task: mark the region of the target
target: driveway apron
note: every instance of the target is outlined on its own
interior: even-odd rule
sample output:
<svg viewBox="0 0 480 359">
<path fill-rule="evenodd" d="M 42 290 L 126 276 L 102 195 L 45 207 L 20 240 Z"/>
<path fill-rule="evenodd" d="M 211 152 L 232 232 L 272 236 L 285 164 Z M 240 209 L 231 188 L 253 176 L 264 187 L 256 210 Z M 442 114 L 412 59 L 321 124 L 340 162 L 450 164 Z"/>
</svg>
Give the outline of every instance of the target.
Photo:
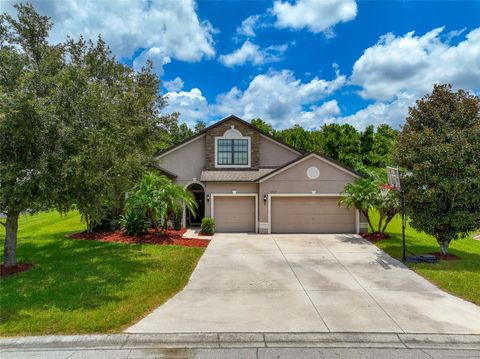
<svg viewBox="0 0 480 359">
<path fill-rule="evenodd" d="M 302 234 L 268 235 L 244 234 L 216 234 L 199 263 L 185 289 L 139 322 L 126 330 L 130 333 L 232 332 L 383 332 L 406 333 L 447 333 L 480 334 L 480 308 L 470 303 L 442 291 L 358 235 L 310 235 Z"/>
</svg>

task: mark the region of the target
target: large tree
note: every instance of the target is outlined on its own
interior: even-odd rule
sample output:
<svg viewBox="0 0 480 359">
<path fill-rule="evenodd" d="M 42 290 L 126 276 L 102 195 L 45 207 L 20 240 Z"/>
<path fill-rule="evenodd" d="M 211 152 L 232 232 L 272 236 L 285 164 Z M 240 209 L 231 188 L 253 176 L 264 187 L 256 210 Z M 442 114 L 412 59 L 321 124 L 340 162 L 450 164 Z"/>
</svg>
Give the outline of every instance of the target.
<svg viewBox="0 0 480 359">
<path fill-rule="evenodd" d="M 451 85 L 435 85 L 432 93 L 418 100 L 415 107 L 410 108 L 406 123 L 399 135 L 395 155 L 396 160 L 409 174 L 403 178 L 402 183 L 412 227 L 436 237 L 443 254 L 447 254 L 449 245 L 452 240 L 465 237 L 472 231 L 480 228 L 480 98 L 463 90 L 453 91 Z"/>
<path fill-rule="evenodd" d="M 96 43 L 70 40 L 60 45 L 50 45 L 47 40 L 52 24 L 48 17 L 40 16 L 31 5 L 16 5 L 17 19 L 3 13 L 0 20 L 0 212 L 6 214 L 6 222 L 1 222 L 6 228 L 5 253 L 5 266 L 16 265 L 16 246 L 19 213 L 48 209 L 68 210 L 75 204 L 91 229 L 106 219 L 117 219 L 123 206 L 125 193 L 151 164 L 152 154 L 160 138 L 167 135 L 170 116 L 160 116 L 160 110 L 166 103 L 158 93 L 159 81 L 150 64 L 138 72 L 118 62 L 111 54 L 106 44 L 100 38 Z"/>
<path fill-rule="evenodd" d="M 137 72 L 119 62 L 112 56 L 108 47 L 100 37 L 96 43 L 83 41 L 82 37 L 79 41 L 69 40 L 65 47 L 66 54 L 70 60 L 62 73 L 62 78 L 58 85 L 54 100 L 58 114 L 64 121 L 65 140 L 62 144 L 67 156 L 62 172 L 64 187 L 60 193 L 73 200 L 90 230 L 101 227 L 108 229 L 115 225 L 123 210 L 125 194 L 141 176 L 147 167 L 151 164 L 152 154 L 165 131 L 164 126 L 166 119 L 158 114 L 165 101 L 158 95 L 159 81 L 156 75 L 152 73 L 152 63 Z"/>
<path fill-rule="evenodd" d="M 52 100 L 60 74 L 64 66 L 62 59 L 63 49 L 59 46 L 50 46 L 47 42 L 48 33 L 52 25 L 47 17 L 41 16 L 29 5 L 16 5 L 18 20 L 6 14 L 1 15 L 0 22 L 0 196 L 0 211 L 6 215 L 6 222 L 1 222 L 6 228 L 4 266 L 16 266 L 16 251 L 18 220 L 20 213 L 65 205 L 55 198 L 56 189 L 59 188 L 60 169 L 65 157 L 60 145 L 63 134 Z"/>
</svg>

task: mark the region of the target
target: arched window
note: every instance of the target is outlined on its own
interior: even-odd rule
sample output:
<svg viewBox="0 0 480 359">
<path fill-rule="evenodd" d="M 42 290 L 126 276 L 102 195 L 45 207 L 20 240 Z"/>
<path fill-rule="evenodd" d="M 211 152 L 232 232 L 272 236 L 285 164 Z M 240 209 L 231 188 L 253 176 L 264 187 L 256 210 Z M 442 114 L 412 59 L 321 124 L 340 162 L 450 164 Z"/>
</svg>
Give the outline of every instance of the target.
<svg viewBox="0 0 480 359">
<path fill-rule="evenodd" d="M 215 167 L 235 168 L 250 167 L 251 150 L 250 137 L 244 137 L 241 132 L 235 129 L 233 124 L 230 129 L 225 132 L 222 136 L 215 138 Z"/>
</svg>

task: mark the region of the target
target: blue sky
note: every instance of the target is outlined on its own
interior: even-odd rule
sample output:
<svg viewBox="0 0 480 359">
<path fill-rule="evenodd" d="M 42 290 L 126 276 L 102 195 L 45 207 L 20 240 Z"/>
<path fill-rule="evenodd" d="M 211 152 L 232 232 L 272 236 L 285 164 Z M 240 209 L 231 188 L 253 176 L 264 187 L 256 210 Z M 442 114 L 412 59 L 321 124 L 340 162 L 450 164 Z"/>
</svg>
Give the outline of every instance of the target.
<svg viewBox="0 0 480 359">
<path fill-rule="evenodd" d="M 480 1 L 400 1 L 310 0 L 240 1 L 144 0 L 120 1 L 69 0 L 59 1 L 43 0 L 33 2 L 40 12 L 51 16 L 55 24 L 51 38 L 51 42 L 62 41 L 67 34 L 77 37 L 80 33 L 92 38 L 101 32 L 118 58 L 138 70 L 148 58 L 155 62 L 155 70 L 163 80 L 163 90 L 170 102 L 165 112 L 177 111 L 181 113 L 180 120 L 192 125 L 199 119 L 209 123 L 233 112 L 247 120 L 260 116 L 278 128 L 285 128 L 297 123 L 309 128 L 316 128 L 325 123 L 349 123 L 360 129 L 370 124 L 388 123 L 395 127 L 401 127 L 409 107 L 420 97 L 431 90 L 433 83 L 450 82 L 456 87 L 480 93 Z M 4 7 L 10 12 L 13 0 Z"/>
</svg>

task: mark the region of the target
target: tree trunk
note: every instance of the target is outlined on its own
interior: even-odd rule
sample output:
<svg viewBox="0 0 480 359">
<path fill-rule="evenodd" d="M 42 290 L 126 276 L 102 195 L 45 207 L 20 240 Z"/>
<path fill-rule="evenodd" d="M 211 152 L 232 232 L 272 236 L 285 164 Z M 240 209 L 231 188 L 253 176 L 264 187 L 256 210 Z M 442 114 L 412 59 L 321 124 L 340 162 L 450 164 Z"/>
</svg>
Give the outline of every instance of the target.
<svg viewBox="0 0 480 359">
<path fill-rule="evenodd" d="M 449 245 L 451 241 L 452 240 L 441 240 L 443 241 L 439 241 L 440 249 L 441 254 L 444 255 L 448 255 L 449 253 Z"/>
<path fill-rule="evenodd" d="M 4 247 L 4 266 L 7 267 L 15 266 L 17 264 L 16 257 L 17 236 L 18 228 L 18 223 L 19 213 L 9 211 L 7 214 L 6 224 L 5 222 L 6 235 Z"/>
<path fill-rule="evenodd" d="M 381 214 L 379 217 L 378 227 L 378 231 L 380 234 L 381 230 L 384 217 Z"/>
<path fill-rule="evenodd" d="M 362 213 L 363 213 L 367 220 L 367 222 L 373 234 L 375 231 L 372 224 L 370 220 L 370 218 L 368 214 L 368 210 L 366 211 L 362 211 Z"/>
<path fill-rule="evenodd" d="M 382 229 L 381 232 L 383 234 L 384 234 L 389 223 L 390 223 L 394 216 L 387 216 L 387 219 L 386 219 Z"/>
</svg>

